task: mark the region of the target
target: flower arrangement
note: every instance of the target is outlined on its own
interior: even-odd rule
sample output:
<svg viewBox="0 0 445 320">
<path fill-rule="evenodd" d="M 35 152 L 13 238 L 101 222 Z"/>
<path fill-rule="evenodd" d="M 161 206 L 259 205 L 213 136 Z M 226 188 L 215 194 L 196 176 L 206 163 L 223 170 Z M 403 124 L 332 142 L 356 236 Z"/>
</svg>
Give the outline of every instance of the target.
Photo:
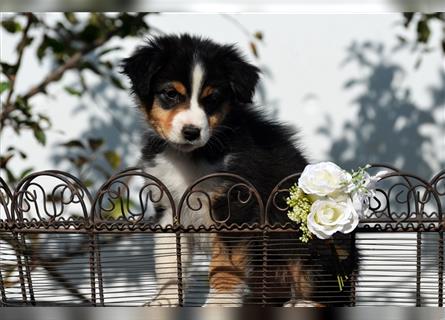
<svg viewBox="0 0 445 320">
<path fill-rule="evenodd" d="M 288 218 L 300 224 L 301 235 L 300 240 L 306 243 L 315 236 L 320 239 L 330 239 L 337 231 L 346 234 L 352 232 L 357 226 L 361 218 L 365 216 L 369 208 L 369 201 L 374 195 L 375 185 L 388 171 L 382 171 L 371 177 L 366 171 L 371 165 L 348 172 L 331 162 L 321 162 L 321 163 L 306 165 L 297 183 L 289 189 L 290 194 L 286 201 L 289 207 Z M 344 271 L 334 245 L 332 241 L 326 244 L 330 247 L 334 260 L 333 271 L 337 279 L 339 290 L 342 291 L 348 278 Z"/>
<path fill-rule="evenodd" d="M 369 209 L 369 200 L 374 194 L 375 184 L 387 171 L 382 171 L 371 177 L 366 170 L 371 166 L 367 165 L 350 173 L 331 162 L 319 162 L 321 163 L 307 165 L 299 178 L 298 183 L 289 188 L 290 194 L 286 201 L 289 207 L 288 217 L 299 224 L 302 234 L 300 238 L 301 242 L 307 242 L 315 236 L 321 239 L 327 239 L 337 232 L 348 233 L 352 232 L 357 226 L 361 217 L 365 215 Z"/>
</svg>

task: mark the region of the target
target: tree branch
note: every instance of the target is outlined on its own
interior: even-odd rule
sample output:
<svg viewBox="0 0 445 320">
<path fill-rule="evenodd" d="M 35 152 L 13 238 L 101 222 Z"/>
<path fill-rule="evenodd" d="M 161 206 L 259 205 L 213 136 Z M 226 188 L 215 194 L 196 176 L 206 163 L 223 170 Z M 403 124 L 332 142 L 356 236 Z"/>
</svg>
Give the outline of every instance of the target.
<svg viewBox="0 0 445 320">
<path fill-rule="evenodd" d="M 115 33 L 116 30 L 111 31 L 107 35 L 102 38 L 97 40 L 91 45 L 86 47 L 72 56 L 62 65 L 58 67 L 47 75 L 41 82 L 33 87 L 26 93 L 22 97 L 25 101 L 37 94 L 45 92 L 47 86 L 51 83 L 60 79 L 66 71 L 77 67 L 82 60 L 87 54 L 106 43 Z M 4 110 L 0 113 L 0 130 L 8 116 L 16 108 L 9 98 L 6 102 Z M 12 97 L 12 88 L 8 95 Z"/>
<path fill-rule="evenodd" d="M 28 33 L 31 26 L 33 18 L 31 13 L 26 13 L 27 18 L 27 22 L 22 34 L 21 40 L 18 44 L 17 51 L 18 55 L 16 63 L 14 65 L 15 73 L 11 76 L 9 85 L 10 89 L 4 105 L 4 110 L 2 110 L 0 118 L 0 131 L 4 125 L 4 121 L 7 115 L 14 110 L 14 104 L 11 104 L 11 100 L 14 92 L 16 79 L 21 64 L 24 51 L 27 45 L 28 37 Z"/>
</svg>

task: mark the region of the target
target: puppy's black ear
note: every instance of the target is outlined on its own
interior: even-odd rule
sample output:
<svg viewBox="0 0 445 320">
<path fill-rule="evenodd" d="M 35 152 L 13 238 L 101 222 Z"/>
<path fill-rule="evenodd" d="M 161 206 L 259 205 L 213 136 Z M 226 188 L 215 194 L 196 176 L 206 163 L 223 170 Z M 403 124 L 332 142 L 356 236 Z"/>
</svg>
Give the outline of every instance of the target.
<svg viewBox="0 0 445 320">
<path fill-rule="evenodd" d="M 150 96 L 152 88 L 151 87 L 151 80 L 156 73 L 162 66 L 160 49 L 157 47 L 150 44 L 149 45 L 140 47 L 130 57 L 123 60 L 121 64 L 121 73 L 122 73 L 128 76 L 131 82 L 133 92 L 141 99 L 146 99 Z"/>
<path fill-rule="evenodd" d="M 251 103 L 255 90 L 257 84 L 259 79 L 260 70 L 256 67 L 242 60 L 231 63 L 230 70 L 230 85 L 233 91 L 235 98 L 238 102 L 245 103 Z"/>
</svg>

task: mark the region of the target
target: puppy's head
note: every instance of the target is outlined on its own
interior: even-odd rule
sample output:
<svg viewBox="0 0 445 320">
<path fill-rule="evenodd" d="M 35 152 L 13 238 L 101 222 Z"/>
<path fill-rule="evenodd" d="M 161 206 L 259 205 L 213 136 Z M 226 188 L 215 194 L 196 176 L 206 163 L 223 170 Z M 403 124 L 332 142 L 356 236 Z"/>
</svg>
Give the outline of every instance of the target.
<svg viewBox="0 0 445 320">
<path fill-rule="evenodd" d="M 122 70 L 131 80 L 132 88 L 149 123 L 159 136 L 181 151 L 190 151 L 205 145 L 231 108 L 240 107 L 251 102 L 258 79 L 259 70 L 254 66 L 246 62 L 234 46 L 217 44 L 209 40 L 186 35 L 157 37 L 148 41 L 146 45 L 138 48 L 134 54 L 123 61 Z"/>
</svg>

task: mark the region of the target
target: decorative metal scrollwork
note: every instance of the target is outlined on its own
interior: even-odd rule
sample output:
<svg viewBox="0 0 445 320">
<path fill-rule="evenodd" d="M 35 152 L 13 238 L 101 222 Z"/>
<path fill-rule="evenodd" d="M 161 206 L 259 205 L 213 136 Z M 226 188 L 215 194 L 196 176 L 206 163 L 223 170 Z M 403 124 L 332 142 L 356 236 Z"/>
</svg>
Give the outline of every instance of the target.
<svg viewBox="0 0 445 320">
<path fill-rule="evenodd" d="M 241 230 L 241 225 L 260 227 L 297 229 L 298 225 L 294 223 L 272 226 L 269 222 L 277 222 L 276 215 L 286 215 L 288 208 L 286 200 L 289 194 L 289 187 L 298 181 L 300 173 L 296 173 L 281 180 L 266 199 L 249 181 L 240 176 L 229 173 L 216 173 L 205 176 L 197 180 L 175 199 L 162 181 L 138 168 L 131 168 L 113 176 L 101 186 L 94 199 L 79 179 L 67 173 L 54 170 L 33 173 L 22 180 L 12 193 L 4 181 L 0 179 L 0 199 L 1 221 L 28 223 L 28 227 L 47 226 L 56 221 L 59 226 L 74 225 L 79 229 L 84 225 L 92 226 L 97 229 L 149 229 L 153 231 L 172 230 L 184 226 L 209 230 L 227 228 L 232 225 Z M 369 202 L 369 210 L 361 222 L 361 226 L 377 229 L 394 228 L 407 229 L 421 225 L 428 227 L 436 227 L 442 223 L 445 201 L 445 169 L 438 173 L 429 181 L 386 165 L 374 165 L 368 170 L 389 170 L 377 184 L 375 194 Z M 159 226 L 155 218 L 156 213 L 154 207 L 166 209 L 171 217 L 171 224 Z M 255 221 L 236 220 L 236 210 L 254 210 L 256 217 Z M 204 212 L 209 221 L 196 216 Z M 190 215 L 196 215 L 189 220 Z"/>
<path fill-rule="evenodd" d="M 173 198 L 168 189 L 158 178 L 146 173 L 142 169 L 136 168 L 131 168 L 113 176 L 100 187 L 93 205 L 91 216 L 93 222 L 115 221 L 116 222 L 128 222 L 132 224 L 143 222 L 149 222 L 154 212 L 154 205 L 161 204 L 170 208 L 172 214 L 172 219 L 175 211 L 175 204 Z"/>
<path fill-rule="evenodd" d="M 264 224 L 264 206 L 260 195 L 256 188 L 247 180 L 238 175 L 229 173 L 215 173 L 203 177 L 195 181 L 184 193 L 179 203 L 176 217 L 178 224 L 187 225 L 191 222 L 184 219 L 184 211 L 187 210 L 192 214 L 202 214 L 211 218 L 212 222 L 219 225 L 228 226 L 232 224 L 237 224 L 234 212 L 235 208 L 239 208 L 250 205 L 254 206 L 258 214 L 256 223 Z M 202 225 L 208 224 L 203 218 Z"/>
<path fill-rule="evenodd" d="M 290 207 L 286 203 L 286 199 L 289 195 L 289 189 L 291 185 L 297 182 L 299 177 L 300 177 L 301 173 L 297 173 L 288 176 L 283 179 L 275 186 L 270 195 L 266 203 L 266 208 L 265 206 L 266 214 L 266 224 L 269 224 L 271 216 L 274 212 L 278 212 L 278 214 L 286 214 Z"/>
<path fill-rule="evenodd" d="M 48 170 L 31 174 L 20 181 L 15 190 L 13 197 L 13 208 L 12 219 L 21 222 L 64 222 L 87 221 L 89 210 L 92 200 L 91 194 L 79 179 L 68 173 L 55 170 Z"/>
<path fill-rule="evenodd" d="M 438 214 L 442 211 L 440 198 L 441 194 L 437 190 L 441 180 L 443 173 L 434 177 L 431 183 L 412 174 L 401 172 L 391 167 L 392 172 L 388 172 L 378 183 L 375 195 L 370 202 L 370 210 L 363 222 L 376 223 L 380 222 L 400 224 L 405 223 L 427 223 L 438 218 Z M 374 164 L 373 168 L 381 168 L 382 166 Z M 389 167 L 384 166 L 385 169 Z"/>
<path fill-rule="evenodd" d="M 443 218 L 444 220 L 443 214 L 445 211 L 445 170 L 443 170 L 438 173 L 432 178 L 430 183 L 432 187 L 439 197 L 440 197 L 441 201 L 441 211 L 437 214 L 439 214 L 439 218 L 441 221 L 443 225 Z"/>
</svg>

